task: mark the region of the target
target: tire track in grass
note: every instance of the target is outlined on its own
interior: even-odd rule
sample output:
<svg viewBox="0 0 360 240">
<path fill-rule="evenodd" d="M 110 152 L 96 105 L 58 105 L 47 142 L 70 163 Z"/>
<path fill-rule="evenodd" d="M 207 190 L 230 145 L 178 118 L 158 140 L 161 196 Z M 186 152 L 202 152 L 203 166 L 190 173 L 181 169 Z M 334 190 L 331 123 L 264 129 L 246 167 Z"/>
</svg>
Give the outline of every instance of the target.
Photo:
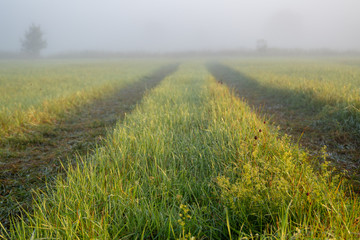
<svg viewBox="0 0 360 240">
<path fill-rule="evenodd" d="M 136 104 L 141 101 L 146 91 L 158 85 L 164 78 L 177 70 L 178 64 L 170 64 L 159 69 L 152 74 L 144 77 L 138 81 L 123 88 L 110 95 L 94 100 L 92 103 L 82 106 L 69 116 L 54 125 L 45 125 L 37 127 L 34 131 L 35 136 L 32 140 L 25 142 L 19 142 L 11 141 L 4 146 L 0 146 L 0 150 L 7 153 L 7 157 L 0 160 L 0 221 L 7 229 L 9 226 L 10 216 L 15 216 L 20 213 L 19 209 L 19 205 L 26 210 L 31 209 L 32 195 L 32 189 L 41 189 L 45 187 L 46 182 L 51 182 L 57 175 L 62 172 L 61 162 L 65 163 L 73 160 L 75 154 L 85 154 L 90 151 L 96 145 L 102 143 L 102 139 L 111 128 L 129 112 L 133 109 Z"/>
<path fill-rule="evenodd" d="M 243 99 L 257 111 L 270 117 L 271 121 L 277 125 L 279 125 L 282 132 L 292 136 L 293 140 L 308 149 L 314 157 L 318 157 L 322 155 L 322 149 L 325 144 L 327 148 L 328 159 L 332 161 L 339 170 L 348 170 L 348 176 L 354 180 L 353 184 L 357 192 L 360 192 L 360 184 L 358 183 L 360 179 L 360 164 L 358 160 L 360 157 L 360 144 L 358 140 L 352 138 L 351 133 L 345 132 L 339 132 L 335 130 L 331 130 L 331 126 L 327 126 L 326 124 L 319 122 L 318 116 L 325 103 L 318 102 L 314 99 L 314 106 L 309 106 L 309 108 L 293 108 L 291 103 L 287 103 L 287 96 L 302 100 L 303 96 L 291 90 L 280 90 L 274 88 L 272 94 L 266 93 L 273 90 L 266 89 L 255 79 L 253 79 L 227 66 L 217 63 L 209 63 L 207 67 L 209 71 L 219 83 L 224 83 L 235 90 L 236 94 Z"/>
<path fill-rule="evenodd" d="M 34 209 L 34 216 L 11 232 L 10 239 L 148 239 L 245 239 L 325 239 L 329 238 L 352 239 L 359 233 L 358 217 L 360 213 L 357 198 L 347 197 L 340 179 L 331 176 L 324 165 L 321 174 L 314 173 L 307 161 L 308 156 L 296 146 L 291 146 L 289 138 L 279 138 L 278 131 L 264 123 L 264 117 L 259 118 L 246 104 L 235 97 L 227 87 L 217 84 L 199 63 L 184 64 L 176 74 L 169 77 L 146 98 L 107 138 L 107 144 L 101 147 L 78 167 L 69 170 L 67 178 L 57 181 L 53 191 L 38 197 Z"/>
</svg>

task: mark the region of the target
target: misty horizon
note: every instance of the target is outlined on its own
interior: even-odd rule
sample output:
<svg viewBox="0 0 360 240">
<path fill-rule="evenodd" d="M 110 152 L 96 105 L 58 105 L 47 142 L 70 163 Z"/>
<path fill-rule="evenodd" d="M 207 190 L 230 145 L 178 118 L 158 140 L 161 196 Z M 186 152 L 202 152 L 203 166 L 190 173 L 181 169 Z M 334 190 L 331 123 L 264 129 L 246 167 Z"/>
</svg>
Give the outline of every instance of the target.
<svg viewBox="0 0 360 240">
<path fill-rule="evenodd" d="M 0 28 L 1 32 L 0 51 L 19 52 L 21 48 L 21 41 L 25 32 L 32 23 L 40 25 L 49 46 L 42 52 L 49 54 L 64 52 L 92 50 L 97 51 L 136 52 L 217 51 L 227 49 L 255 49 L 258 39 L 264 39 L 270 48 L 356 50 L 360 50 L 360 16 L 357 12 L 360 8 L 360 1 L 352 0 L 343 0 L 291 1 L 279 0 L 267 1 L 263 0 L 245 1 L 228 0 L 168 1 L 164 0 L 144 1 L 119 1 L 111 0 L 104 2 L 79 0 L 75 2 L 65 1 L 27 0 L 28 1 L 14 0 L 10 2 L 1 1 L 0 6 Z"/>
</svg>

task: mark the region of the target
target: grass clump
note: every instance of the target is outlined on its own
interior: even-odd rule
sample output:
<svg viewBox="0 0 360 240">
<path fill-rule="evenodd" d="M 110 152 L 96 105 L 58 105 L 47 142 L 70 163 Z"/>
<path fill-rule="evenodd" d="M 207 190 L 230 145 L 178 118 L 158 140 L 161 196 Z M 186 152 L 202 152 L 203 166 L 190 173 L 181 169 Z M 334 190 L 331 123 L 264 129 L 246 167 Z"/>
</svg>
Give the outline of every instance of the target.
<svg viewBox="0 0 360 240">
<path fill-rule="evenodd" d="M 97 148 L 95 154 L 83 159 L 79 158 L 77 167 L 69 168 L 67 178 L 58 178 L 55 189 L 37 198 L 34 213 L 27 222 L 21 222 L 12 226 L 9 239 L 43 238 L 96 239 L 228 239 L 243 238 L 262 239 L 343 238 L 347 239 L 354 238 L 359 231 L 357 221 L 359 205 L 354 197 L 346 194 L 340 178 L 333 176 L 324 163 L 319 174 L 308 163 L 308 155 L 291 144 L 288 138 L 279 136 L 277 130 L 268 125 L 224 86 L 216 83 L 200 63 L 183 64 L 179 71 L 169 77 L 158 87 L 150 92 L 139 106 L 109 135 L 105 146 Z"/>
</svg>

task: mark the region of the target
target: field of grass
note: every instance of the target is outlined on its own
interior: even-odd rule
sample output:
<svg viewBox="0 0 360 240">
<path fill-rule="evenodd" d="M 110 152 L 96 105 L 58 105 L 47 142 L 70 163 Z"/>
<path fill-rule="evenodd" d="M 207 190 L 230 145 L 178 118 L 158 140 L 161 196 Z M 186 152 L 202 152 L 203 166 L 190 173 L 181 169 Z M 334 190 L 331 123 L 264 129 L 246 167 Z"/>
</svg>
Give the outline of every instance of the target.
<svg viewBox="0 0 360 240">
<path fill-rule="evenodd" d="M 19 138 L 33 126 L 43 123 L 51 123 L 66 113 L 74 108 L 91 101 L 95 98 L 108 94 L 137 80 L 159 67 L 164 63 L 160 60 L 151 62 L 140 60 L 109 60 L 105 61 L 77 60 L 66 61 L 54 60 L 48 62 L 39 60 L 34 62 L 23 61 L 0 61 L 0 141 L 4 141 L 7 138 L 12 137 Z"/>
<path fill-rule="evenodd" d="M 271 125 L 237 97 L 223 84 L 217 83 L 202 62 L 188 62 L 181 64 L 177 72 L 167 77 L 159 86 L 148 93 L 143 100 L 107 137 L 104 145 L 96 148 L 94 154 L 77 158 L 77 166 L 69 166 L 66 177 L 59 176 L 54 187 L 49 188 L 47 192 L 38 193 L 34 203 L 34 212 L 29 213 L 28 220 L 15 221 L 6 237 L 10 239 L 238 239 L 357 239 L 360 233 L 359 217 L 360 211 L 358 197 L 350 192 L 342 178 L 332 173 L 326 161 L 314 166 L 309 155 Z"/>
<path fill-rule="evenodd" d="M 31 106 L 27 109 L 16 108 L 8 115 L 14 120 L 19 120 L 19 116 L 27 116 L 30 107 L 32 116 L 41 116 L 40 122 L 33 119 L 22 118 L 22 125 L 12 125 L 18 131 L 13 131 L 3 137 L 0 145 L 0 222 L 8 229 L 11 217 L 19 214 L 20 208 L 31 212 L 32 206 L 32 196 L 33 190 L 39 191 L 44 189 L 46 184 L 51 184 L 58 174 L 63 174 L 62 164 L 74 163 L 75 154 L 85 154 L 93 149 L 95 145 L 100 144 L 108 129 L 112 129 L 116 122 L 122 119 L 124 115 L 132 110 L 137 102 L 141 100 L 145 92 L 154 87 L 167 75 L 176 70 L 177 65 L 162 61 L 155 61 L 149 62 L 134 60 L 129 62 L 121 61 L 105 61 L 88 64 L 90 62 L 68 61 L 74 72 L 73 91 L 80 87 L 75 77 L 83 71 L 81 66 L 86 66 L 90 72 L 92 68 L 109 76 L 112 68 L 120 69 L 113 74 L 113 78 L 102 78 L 103 84 L 94 77 L 89 83 L 83 81 L 84 88 L 74 94 L 66 95 L 61 86 L 63 82 L 53 80 L 54 86 L 43 84 L 50 91 L 56 91 L 56 86 L 60 87 L 56 93 L 59 97 L 36 106 Z M 64 64 L 54 63 L 38 62 L 31 67 L 43 69 L 43 77 L 50 70 L 61 68 Z M 18 91 L 19 100 L 29 97 L 26 93 Z M 39 79 L 27 79 L 40 85 Z M 25 70 L 30 70 L 30 63 L 27 63 Z M 99 84 L 98 88 L 85 86 Z M 16 65 L 17 70 L 22 70 L 21 65 Z M 8 67 L 15 67 L 13 61 Z M 71 86 L 70 78 L 66 84 Z M 14 111 L 19 113 L 14 116 Z M 39 94 L 38 98 L 43 97 Z"/>
<path fill-rule="evenodd" d="M 319 121 L 325 121 L 327 125 L 336 128 L 340 131 L 350 131 L 355 138 L 354 140 L 360 139 L 360 68 L 357 60 L 340 60 L 334 59 L 330 60 L 318 59 L 249 59 L 247 60 L 238 60 L 222 61 L 225 65 L 230 67 L 243 75 L 247 80 L 249 85 L 252 85 L 261 90 L 261 95 L 267 95 L 281 97 L 283 103 L 288 104 L 295 108 L 307 109 L 310 111 L 315 111 L 319 117 Z"/>
</svg>

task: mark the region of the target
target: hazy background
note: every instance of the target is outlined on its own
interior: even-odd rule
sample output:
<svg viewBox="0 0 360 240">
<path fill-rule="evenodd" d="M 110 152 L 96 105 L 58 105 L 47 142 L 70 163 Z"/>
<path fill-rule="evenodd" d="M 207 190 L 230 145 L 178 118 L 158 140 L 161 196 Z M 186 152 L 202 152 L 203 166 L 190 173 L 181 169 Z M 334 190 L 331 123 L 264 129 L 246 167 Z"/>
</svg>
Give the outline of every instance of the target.
<svg viewBox="0 0 360 240">
<path fill-rule="evenodd" d="M 218 50 L 225 49 L 256 48 L 256 40 L 265 39 L 270 47 L 293 48 L 329 48 L 339 50 L 360 49 L 360 0 L 102 0 L 0 0 L 0 51 L 20 51 L 21 46 L 20 40 L 31 23 L 40 25 L 49 46 L 43 51 L 48 54 L 64 51 L 93 50 L 108 51 L 148 51 L 155 52 L 197 50 Z"/>
</svg>

